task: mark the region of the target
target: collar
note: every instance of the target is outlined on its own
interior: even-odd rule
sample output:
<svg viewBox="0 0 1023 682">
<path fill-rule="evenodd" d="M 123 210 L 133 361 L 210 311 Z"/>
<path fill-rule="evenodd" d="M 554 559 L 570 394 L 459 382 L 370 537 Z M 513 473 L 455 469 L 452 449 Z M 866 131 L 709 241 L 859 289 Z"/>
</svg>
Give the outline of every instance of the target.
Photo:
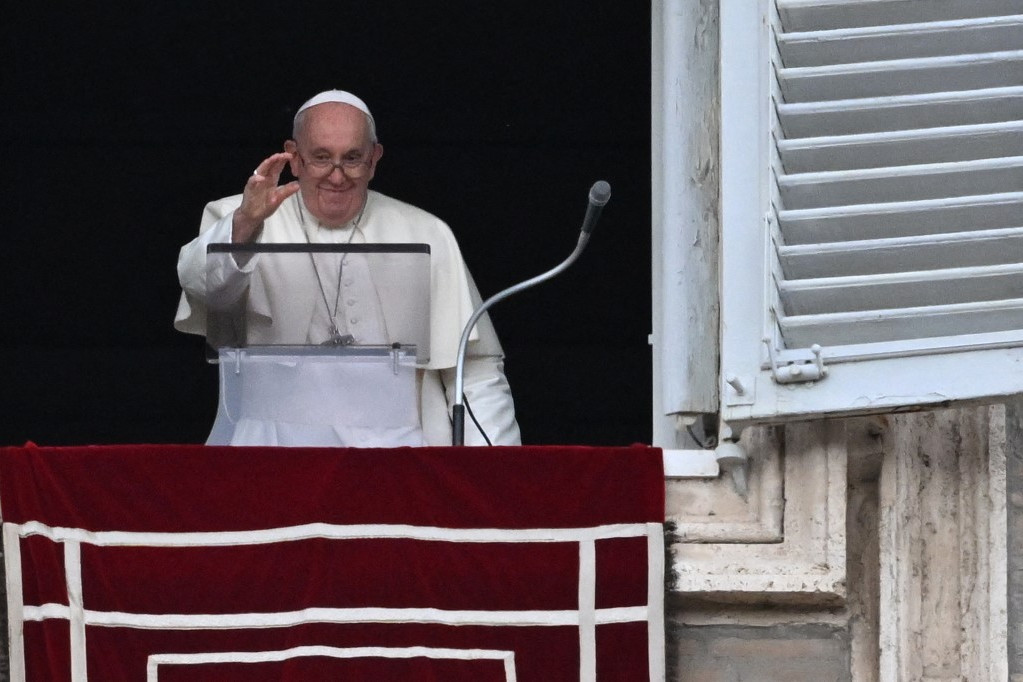
<svg viewBox="0 0 1023 682">
<path fill-rule="evenodd" d="M 357 231 L 363 235 L 363 241 L 366 241 L 364 227 L 367 220 L 366 216 L 370 205 L 372 192 L 368 192 L 364 203 L 356 217 L 341 227 L 324 227 L 319 220 L 313 217 L 305 206 L 300 193 L 294 194 L 296 216 L 307 243 L 352 243 L 355 238 Z M 324 240 L 324 236 L 331 237 Z"/>
</svg>

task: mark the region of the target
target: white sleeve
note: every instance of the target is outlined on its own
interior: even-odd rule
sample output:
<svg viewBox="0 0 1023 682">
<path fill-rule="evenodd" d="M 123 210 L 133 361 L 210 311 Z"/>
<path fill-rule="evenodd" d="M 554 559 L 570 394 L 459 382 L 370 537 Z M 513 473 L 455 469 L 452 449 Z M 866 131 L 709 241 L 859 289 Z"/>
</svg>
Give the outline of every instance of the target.
<svg viewBox="0 0 1023 682">
<path fill-rule="evenodd" d="M 200 234 L 180 249 L 177 267 L 178 276 L 183 292 L 175 319 L 175 328 L 190 333 L 205 334 L 206 306 L 225 307 L 238 300 L 245 290 L 250 275 L 256 265 L 256 258 L 251 258 L 240 267 L 231 257 L 225 257 L 208 273 L 207 260 L 207 246 L 216 243 L 231 243 L 233 210 L 218 217 L 212 215 L 214 204 L 206 208 Z"/>
</svg>

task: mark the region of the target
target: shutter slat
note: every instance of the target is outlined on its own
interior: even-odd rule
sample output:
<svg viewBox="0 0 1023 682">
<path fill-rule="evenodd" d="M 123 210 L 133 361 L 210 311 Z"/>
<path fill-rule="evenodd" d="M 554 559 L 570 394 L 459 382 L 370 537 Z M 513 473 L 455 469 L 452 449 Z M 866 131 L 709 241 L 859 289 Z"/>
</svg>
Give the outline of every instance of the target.
<svg viewBox="0 0 1023 682">
<path fill-rule="evenodd" d="M 807 138 L 779 141 L 778 148 L 785 172 L 789 174 L 823 171 L 846 170 L 1003 157 L 1009 155 L 1023 156 L 1023 121 L 1013 121 L 965 126 L 919 129 L 867 134 Z"/>
<path fill-rule="evenodd" d="M 1018 225 L 1023 215 L 1023 191 L 995 195 L 946 198 L 924 201 L 832 207 L 798 210 L 780 210 L 777 215 L 781 231 L 790 245 L 824 242 L 844 241 L 952 233 L 968 230 L 993 230 L 1011 228 Z"/>
<path fill-rule="evenodd" d="M 1023 188 L 1023 156 L 960 162 L 785 175 L 778 178 L 779 188 L 785 208 L 796 209 L 875 203 L 924 200 L 946 197 L 1004 193 Z"/>
<path fill-rule="evenodd" d="M 787 33 L 778 36 L 778 48 L 786 67 L 799 67 L 830 64 L 849 64 L 865 61 L 865 55 L 874 60 L 888 60 L 1011 50 L 1023 43 L 1023 14 L 1003 17 L 985 17 L 962 20 Z"/>
<path fill-rule="evenodd" d="M 1023 87 L 1014 86 L 965 91 L 893 96 L 885 98 L 839 100 L 827 102 L 791 103 L 782 101 L 777 104 L 778 117 L 786 138 L 812 137 L 883 132 L 910 129 L 977 124 L 1023 120 Z"/>
<path fill-rule="evenodd" d="M 877 310 L 816 315 L 781 317 L 778 322 L 787 347 L 806 348 L 814 344 L 835 347 L 856 344 L 875 344 L 920 339 L 960 336 L 967 330 L 975 334 L 990 334 L 1023 329 L 1023 299 L 1011 299 L 994 303 L 982 303 L 930 306 L 921 308 L 894 310 Z M 895 350 L 890 346 L 885 346 L 886 353 Z"/>
<path fill-rule="evenodd" d="M 779 257 L 786 280 L 793 280 L 917 271 L 1016 263 L 1023 252 L 1023 226 L 1008 229 L 893 238 L 783 246 L 779 248 Z M 1023 214 L 1018 219 L 1023 223 Z"/>
<path fill-rule="evenodd" d="M 813 102 L 967 90 L 1023 85 L 1023 51 L 1008 51 L 977 54 L 883 61 L 874 61 L 850 64 L 788 68 L 778 69 L 777 76 L 786 102 Z"/>
<path fill-rule="evenodd" d="M 889 25 L 928 21 L 942 21 L 1006 15 L 1023 13 L 1023 0 L 907 0 L 787 0 L 777 0 L 777 9 L 787 31 L 823 30 L 850 27 Z"/>
<path fill-rule="evenodd" d="M 820 278 L 801 280 L 786 280 L 779 283 L 779 292 L 785 315 L 799 315 L 904 308 L 1008 299 L 1023 291 L 1023 264 L 1015 263 L 974 267 Z"/>
</svg>

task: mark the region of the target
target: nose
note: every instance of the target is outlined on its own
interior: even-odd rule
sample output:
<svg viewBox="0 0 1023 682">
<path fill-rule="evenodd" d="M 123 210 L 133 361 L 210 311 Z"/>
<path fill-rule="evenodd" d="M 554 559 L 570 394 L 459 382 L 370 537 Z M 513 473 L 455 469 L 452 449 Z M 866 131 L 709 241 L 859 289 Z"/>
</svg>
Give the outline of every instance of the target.
<svg viewBox="0 0 1023 682">
<path fill-rule="evenodd" d="M 335 164 L 330 171 L 325 177 L 333 183 L 340 184 L 349 180 L 349 176 L 345 173 L 341 164 Z"/>
</svg>

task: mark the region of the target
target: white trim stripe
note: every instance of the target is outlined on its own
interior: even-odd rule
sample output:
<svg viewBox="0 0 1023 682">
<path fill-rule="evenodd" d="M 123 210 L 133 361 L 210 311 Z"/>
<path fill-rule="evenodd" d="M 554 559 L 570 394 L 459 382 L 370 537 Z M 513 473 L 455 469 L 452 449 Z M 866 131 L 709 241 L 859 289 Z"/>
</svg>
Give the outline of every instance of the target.
<svg viewBox="0 0 1023 682">
<path fill-rule="evenodd" d="M 43 605 L 23 607 L 23 620 L 27 622 L 43 621 L 49 619 L 56 619 L 71 620 L 71 610 L 69 606 L 62 604 L 48 603 Z M 91 625 L 89 614 L 83 611 L 83 617 L 86 624 Z"/>
<path fill-rule="evenodd" d="M 498 660 L 504 663 L 506 682 L 516 682 L 514 652 L 500 650 L 435 648 L 418 646 L 402 648 L 390 647 L 357 647 L 345 648 L 322 646 L 302 646 L 279 651 L 222 652 L 214 652 L 183 654 L 156 654 L 150 656 L 147 662 L 147 682 L 158 682 L 158 665 L 194 665 L 224 663 L 252 663 L 275 662 L 304 657 L 327 657 L 343 659 L 356 658 L 422 658 L 460 660 Z"/>
<path fill-rule="evenodd" d="M 20 536 L 41 535 L 57 542 L 73 541 L 98 546 L 146 546 L 151 547 L 256 545 L 310 539 L 405 539 L 437 541 L 488 543 L 569 542 L 643 536 L 647 534 L 647 523 L 615 524 L 584 528 L 523 529 L 449 528 L 375 524 L 355 525 L 339 525 L 319 523 L 251 531 L 238 531 L 179 533 L 110 531 L 97 532 L 74 528 L 53 527 L 33 521 L 22 524 L 6 524 L 16 529 Z"/>
<path fill-rule="evenodd" d="M 24 639 L 24 601 L 20 539 L 18 527 L 4 522 L 3 527 L 3 538 L 4 560 L 6 572 L 6 597 L 8 621 L 9 663 L 10 682 L 25 682 L 26 678 Z"/>
<path fill-rule="evenodd" d="M 69 605 L 71 682 L 87 682 L 86 626 L 85 624 L 81 558 L 81 547 L 79 542 L 65 542 L 64 547 L 65 576 Z"/>
<path fill-rule="evenodd" d="M 338 608 L 310 608 L 297 611 L 269 613 L 194 614 L 150 614 L 83 610 L 84 625 L 90 626 L 141 629 L 176 629 L 187 630 L 291 627 L 313 623 L 411 623 L 453 625 L 546 627 L 579 626 L 579 613 L 573 610 L 527 611 L 452 611 L 430 608 L 373 608 L 348 609 Z M 596 625 L 646 621 L 648 609 L 642 606 L 599 609 L 594 611 L 594 621 Z M 25 620 L 67 619 L 71 613 L 69 607 L 57 604 L 47 604 L 42 606 L 25 606 Z"/>
<path fill-rule="evenodd" d="M 590 540 L 579 542 L 578 613 L 579 633 L 580 682 L 596 682 L 596 558 L 595 543 Z"/>
<path fill-rule="evenodd" d="M 666 678 L 666 642 L 664 604 L 665 555 L 664 532 L 662 524 L 650 523 L 648 527 L 648 538 L 647 547 L 648 553 L 647 628 L 649 681 L 654 682 L 663 682 Z"/>
</svg>

